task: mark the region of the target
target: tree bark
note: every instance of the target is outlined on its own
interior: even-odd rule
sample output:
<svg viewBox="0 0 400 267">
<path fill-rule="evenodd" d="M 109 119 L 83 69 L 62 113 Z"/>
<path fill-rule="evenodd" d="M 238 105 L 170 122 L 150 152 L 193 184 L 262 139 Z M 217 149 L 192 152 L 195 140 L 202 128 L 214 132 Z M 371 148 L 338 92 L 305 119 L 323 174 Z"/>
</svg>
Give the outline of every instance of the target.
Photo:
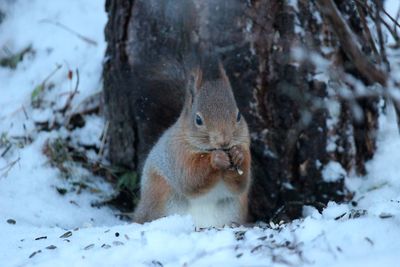
<svg viewBox="0 0 400 267">
<path fill-rule="evenodd" d="M 352 85 L 341 78 L 341 74 L 351 75 L 368 85 L 372 81 L 364 81 L 361 73 L 349 58 L 346 43 L 341 43 L 341 34 L 335 34 L 330 17 L 323 13 L 314 1 L 298 0 L 296 7 L 280 0 L 254 0 L 250 1 L 230 0 L 209 1 L 193 0 L 107 0 L 106 7 L 109 19 L 105 32 L 108 44 L 104 69 L 104 93 L 107 119 L 110 123 L 109 134 L 109 158 L 114 164 L 123 165 L 139 172 L 149 150 L 164 130 L 176 120 L 183 103 L 184 87 L 166 87 L 154 77 L 153 72 L 149 67 L 169 59 L 180 59 L 193 43 L 217 52 L 231 81 L 239 107 L 248 122 L 252 138 L 253 178 L 249 208 L 253 220 L 292 219 L 301 216 L 303 204 L 323 207 L 329 200 L 342 201 L 348 197 L 343 177 L 333 182 L 325 182 L 321 173 L 330 161 L 339 162 L 346 171 L 356 170 L 364 173 L 364 162 L 371 158 L 375 149 L 375 133 L 377 125 L 377 98 L 341 99 L 340 89 L 326 82 L 328 80 L 352 90 Z M 336 1 L 339 12 L 355 12 L 352 16 L 359 16 L 348 1 Z M 320 77 L 321 66 L 317 65 L 318 59 L 327 61 L 331 68 L 322 69 L 330 79 Z M 363 38 L 363 29 L 353 27 L 351 22 L 345 22 L 358 38 Z M 364 112 L 359 118 L 353 111 L 354 103 Z M 328 73 L 332 68 L 337 70 L 336 75 Z M 332 106 L 337 106 L 337 114 L 332 110 Z"/>
</svg>

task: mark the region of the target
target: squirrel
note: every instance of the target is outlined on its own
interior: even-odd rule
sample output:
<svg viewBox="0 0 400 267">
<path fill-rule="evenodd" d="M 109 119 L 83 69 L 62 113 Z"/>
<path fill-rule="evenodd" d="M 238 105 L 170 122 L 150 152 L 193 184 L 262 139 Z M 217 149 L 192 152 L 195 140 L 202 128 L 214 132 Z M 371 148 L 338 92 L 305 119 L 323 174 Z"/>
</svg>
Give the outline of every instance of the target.
<svg viewBox="0 0 400 267">
<path fill-rule="evenodd" d="M 175 214 L 184 215 L 191 215 L 196 227 L 220 227 L 234 223 L 242 224 L 246 222 L 247 216 L 247 204 L 248 192 L 251 181 L 251 163 L 249 130 L 246 121 L 238 109 L 229 79 L 221 63 L 219 61 L 212 77 L 208 77 L 204 75 L 209 69 L 203 70 L 200 66 L 194 67 L 186 84 L 186 95 L 183 108 L 179 117 L 175 123 L 163 133 L 148 155 L 143 167 L 140 188 L 140 199 L 133 216 L 134 222 L 145 223 L 166 216 Z"/>
</svg>

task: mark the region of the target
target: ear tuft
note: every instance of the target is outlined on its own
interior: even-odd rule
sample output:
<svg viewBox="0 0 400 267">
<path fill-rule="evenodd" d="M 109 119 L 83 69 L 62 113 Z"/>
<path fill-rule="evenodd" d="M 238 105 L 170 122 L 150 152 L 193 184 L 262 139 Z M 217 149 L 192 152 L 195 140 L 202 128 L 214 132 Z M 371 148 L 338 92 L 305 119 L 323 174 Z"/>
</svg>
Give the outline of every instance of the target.
<svg viewBox="0 0 400 267">
<path fill-rule="evenodd" d="M 196 67 L 193 71 L 191 75 L 191 88 L 190 88 L 194 94 L 195 93 L 199 91 L 198 90 L 201 88 L 203 81 L 203 74 L 201 69 L 199 68 L 201 67 Z"/>
<path fill-rule="evenodd" d="M 228 77 L 225 71 L 225 69 L 221 62 L 222 61 L 218 61 L 218 65 L 220 74 L 223 81 L 230 89 L 230 82 Z"/>
</svg>

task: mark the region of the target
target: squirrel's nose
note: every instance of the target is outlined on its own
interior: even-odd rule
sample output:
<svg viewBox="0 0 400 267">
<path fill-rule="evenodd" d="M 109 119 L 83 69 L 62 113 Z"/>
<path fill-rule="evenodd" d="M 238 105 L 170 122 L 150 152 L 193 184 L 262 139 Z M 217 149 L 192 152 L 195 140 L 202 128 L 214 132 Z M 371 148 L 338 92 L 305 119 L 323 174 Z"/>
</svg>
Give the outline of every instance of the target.
<svg viewBox="0 0 400 267">
<path fill-rule="evenodd" d="M 229 148 L 230 144 L 230 142 L 224 142 L 220 144 L 220 148 L 222 149 L 226 149 Z"/>
<path fill-rule="evenodd" d="M 228 135 L 224 133 L 220 133 L 211 136 L 212 142 L 214 147 L 217 148 L 224 149 L 229 148 L 230 144 L 230 139 Z"/>
</svg>

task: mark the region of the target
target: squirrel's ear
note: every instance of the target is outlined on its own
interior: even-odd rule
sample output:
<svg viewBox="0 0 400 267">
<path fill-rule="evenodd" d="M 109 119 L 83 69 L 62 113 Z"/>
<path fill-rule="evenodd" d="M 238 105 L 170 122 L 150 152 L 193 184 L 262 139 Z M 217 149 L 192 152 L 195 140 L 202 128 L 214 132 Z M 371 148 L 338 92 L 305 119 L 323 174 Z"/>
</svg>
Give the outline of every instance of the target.
<svg viewBox="0 0 400 267">
<path fill-rule="evenodd" d="M 190 107 L 192 105 L 196 94 L 201 87 L 202 83 L 202 72 L 200 68 L 198 67 L 197 67 L 190 73 L 187 86 L 187 90 L 186 103 L 187 107 Z"/>
<path fill-rule="evenodd" d="M 202 75 L 203 77 L 202 71 L 199 66 L 197 69 L 196 67 L 192 73 L 191 78 L 191 86 L 190 90 L 192 90 L 192 93 L 196 93 L 201 88 L 203 80 L 202 82 Z"/>
<path fill-rule="evenodd" d="M 220 74 L 222 79 L 226 85 L 230 88 L 230 82 L 228 77 L 225 71 L 225 69 L 221 62 L 222 61 L 218 61 L 218 65 Z"/>
</svg>

